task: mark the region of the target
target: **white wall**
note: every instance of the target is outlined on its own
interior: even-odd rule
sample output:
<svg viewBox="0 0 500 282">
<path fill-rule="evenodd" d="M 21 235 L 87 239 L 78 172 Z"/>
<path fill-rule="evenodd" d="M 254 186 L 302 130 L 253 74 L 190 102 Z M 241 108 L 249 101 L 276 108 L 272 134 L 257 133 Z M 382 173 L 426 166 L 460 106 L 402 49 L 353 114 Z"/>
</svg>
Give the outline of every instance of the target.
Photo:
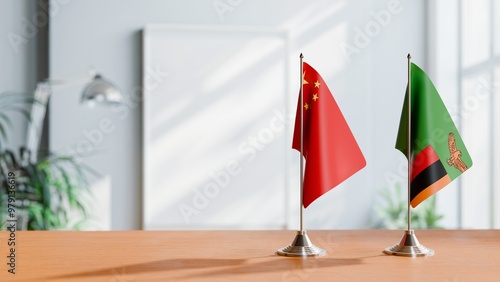
<svg viewBox="0 0 500 282">
<path fill-rule="evenodd" d="M 0 71 L 0 93 L 7 92 L 26 93 L 30 94 L 35 88 L 37 71 L 36 52 L 36 29 L 29 29 L 27 22 L 31 21 L 36 9 L 35 2 L 28 0 L 4 0 L 0 2 L 0 60 L 1 64 Z M 26 124 L 26 119 L 17 114 L 12 114 L 12 119 L 14 123 L 13 128 L 10 132 L 9 137 L 8 147 L 17 151 L 17 148 L 25 142 Z"/>
<path fill-rule="evenodd" d="M 316 201 L 305 213 L 306 228 L 346 229 L 369 228 L 376 194 L 378 190 L 389 185 L 387 175 L 397 177 L 402 156 L 394 147 L 406 82 L 406 53 L 411 52 L 416 63 L 425 68 L 425 4 L 423 0 L 417 1 L 362 0 L 354 1 L 274 1 L 161 1 L 157 0 L 133 1 L 105 0 L 74 1 L 51 0 L 53 5 L 64 2 L 57 14 L 53 16 L 50 28 L 50 68 L 52 77 L 71 77 L 83 74 L 90 65 L 120 86 L 129 100 L 127 110 L 119 113 L 106 109 L 98 108 L 91 110 L 78 105 L 80 88 L 76 87 L 58 91 L 51 98 L 51 126 L 50 146 L 54 149 L 67 149 L 69 145 L 75 150 L 85 152 L 84 161 L 102 174 L 102 178 L 94 179 L 96 200 L 101 205 L 96 213 L 101 217 L 97 228 L 112 229 L 141 229 L 141 129 L 140 100 L 134 98 L 141 83 L 141 31 L 147 23 L 188 24 L 267 27 L 288 30 L 291 38 L 291 54 L 304 53 L 308 62 L 316 68 L 327 82 L 360 144 L 368 163 L 367 167 L 343 184 Z M 390 9 L 395 12 L 380 25 L 374 20 L 379 11 Z M 114 125 L 111 133 L 105 133 L 99 129 L 99 123 L 106 118 Z M 345 43 L 357 48 L 351 56 L 345 56 L 340 48 Z M 374 38 L 360 38 L 360 30 L 371 29 Z M 218 13 L 213 3 L 226 3 L 227 11 Z M 292 100 L 296 99 L 295 87 L 290 87 Z M 296 209 L 291 209 L 291 216 L 297 216 Z"/>
<path fill-rule="evenodd" d="M 439 210 L 444 216 L 443 225 L 447 228 L 482 229 L 499 227 L 500 213 L 498 209 L 499 181 L 496 167 L 499 151 L 497 150 L 498 130 L 494 130 L 499 124 L 498 114 L 499 100 L 495 98 L 498 89 L 498 53 L 493 51 L 498 49 L 498 26 L 493 25 L 498 15 L 498 6 L 490 13 L 489 4 L 498 4 L 495 1 L 459 1 L 448 0 L 432 2 L 429 7 L 434 16 L 434 21 L 429 29 L 430 39 L 429 52 L 434 82 L 457 125 L 473 161 L 472 167 L 462 176 L 437 195 Z"/>
</svg>

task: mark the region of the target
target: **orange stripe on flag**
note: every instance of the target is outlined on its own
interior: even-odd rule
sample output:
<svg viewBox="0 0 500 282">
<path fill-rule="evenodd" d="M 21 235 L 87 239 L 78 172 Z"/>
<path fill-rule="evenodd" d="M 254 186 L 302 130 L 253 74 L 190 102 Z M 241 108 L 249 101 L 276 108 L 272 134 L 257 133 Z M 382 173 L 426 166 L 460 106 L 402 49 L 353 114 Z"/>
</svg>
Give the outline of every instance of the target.
<svg viewBox="0 0 500 282">
<path fill-rule="evenodd" d="M 413 208 L 417 206 L 423 201 L 437 192 L 451 182 L 449 175 L 446 175 L 440 179 L 432 184 L 426 188 L 421 192 L 411 201 L 411 205 Z"/>
<path fill-rule="evenodd" d="M 426 147 L 421 151 L 421 152 L 416 155 L 412 163 L 412 166 L 411 181 L 421 172 L 432 164 L 439 160 L 439 158 L 435 151 L 431 145 L 430 145 Z"/>
</svg>

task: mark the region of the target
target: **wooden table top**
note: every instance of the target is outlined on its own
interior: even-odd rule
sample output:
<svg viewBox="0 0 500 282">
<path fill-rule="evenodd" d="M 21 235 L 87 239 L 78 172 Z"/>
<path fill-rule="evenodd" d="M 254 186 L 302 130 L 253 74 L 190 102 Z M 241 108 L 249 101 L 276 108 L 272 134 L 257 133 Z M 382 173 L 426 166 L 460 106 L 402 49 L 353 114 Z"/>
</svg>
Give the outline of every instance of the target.
<svg viewBox="0 0 500 282">
<path fill-rule="evenodd" d="M 9 232 L 0 232 L 0 281 L 103 281 L 114 282 L 137 281 L 345 281 L 428 281 L 451 282 L 474 281 L 500 281 L 500 230 L 416 230 L 416 234 L 422 244 L 435 250 L 435 255 L 431 257 L 410 258 L 385 255 L 382 250 L 399 242 L 403 234 L 402 230 L 341 230 L 337 231 L 307 231 L 313 243 L 327 250 L 326 256 L 306 259 L 276 256 L 276 250 L 291 243 L 296 231 L 117 231 L 85 232 L 63 231 L 20 231 L 15 234 L 16 274 L 7 273 L 10 252 L 8 244 Z"/>
</svg>

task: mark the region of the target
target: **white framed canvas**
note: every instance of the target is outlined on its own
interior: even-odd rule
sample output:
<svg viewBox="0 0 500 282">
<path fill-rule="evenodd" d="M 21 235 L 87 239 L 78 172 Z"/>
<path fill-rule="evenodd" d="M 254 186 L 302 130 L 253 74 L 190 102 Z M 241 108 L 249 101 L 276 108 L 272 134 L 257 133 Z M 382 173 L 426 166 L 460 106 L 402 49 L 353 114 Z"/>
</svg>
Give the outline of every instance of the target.
<svg viewBox="0 0 500 282">
<path fill-rule="evenodd" d="M 293 120 L 287 109 L 296 100 L 290 101 L 291 92 L 289 75 L 287 33 L 277 30 L 214 26 L 147 25 L 143 33 L 143 226 L 145 230 L 163 229 L 280 229 L 286 227 L 288 205 L 291 131 Z"/>
</svg>

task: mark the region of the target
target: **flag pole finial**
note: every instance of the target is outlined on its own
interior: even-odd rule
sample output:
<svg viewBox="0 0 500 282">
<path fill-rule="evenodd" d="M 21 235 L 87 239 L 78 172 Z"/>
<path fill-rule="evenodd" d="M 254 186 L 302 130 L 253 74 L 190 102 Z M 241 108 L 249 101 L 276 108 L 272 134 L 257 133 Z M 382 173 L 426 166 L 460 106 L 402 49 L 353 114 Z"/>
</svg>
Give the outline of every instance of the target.
<svg viewBox="0 0 500 282">
<path fill-rule="evenodd" d="M 407 58 L 409 60 L 412 58 L 410 53 L 408 53 Z"/>
</svg>

